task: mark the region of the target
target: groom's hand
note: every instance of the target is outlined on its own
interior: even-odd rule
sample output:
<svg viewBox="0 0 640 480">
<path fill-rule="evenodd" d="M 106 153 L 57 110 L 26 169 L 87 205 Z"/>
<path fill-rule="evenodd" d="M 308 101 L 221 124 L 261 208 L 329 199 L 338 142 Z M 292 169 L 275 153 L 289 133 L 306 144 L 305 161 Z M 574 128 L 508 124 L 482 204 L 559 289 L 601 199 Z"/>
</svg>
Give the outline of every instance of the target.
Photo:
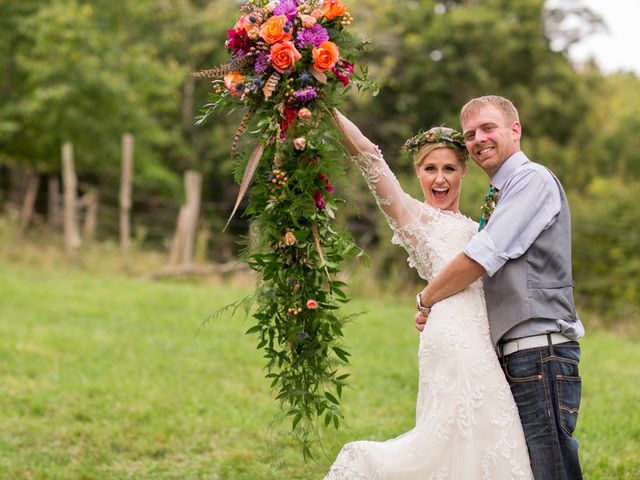
<svg viewBox="0 0 640 480">
<path fill-rule="evenodd" d="M 416 328 L 420 333 L 424 330 L 428 317 L 428 312 L 418 311 L 415 315 L 415 322 Z"/>
</svg>

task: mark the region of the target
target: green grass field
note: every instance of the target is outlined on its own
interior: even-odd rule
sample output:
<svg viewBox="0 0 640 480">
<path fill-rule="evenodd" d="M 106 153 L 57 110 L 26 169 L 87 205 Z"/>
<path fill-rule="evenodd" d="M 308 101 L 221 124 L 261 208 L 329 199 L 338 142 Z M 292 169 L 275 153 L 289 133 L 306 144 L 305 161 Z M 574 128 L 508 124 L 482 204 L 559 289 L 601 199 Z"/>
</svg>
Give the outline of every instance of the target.
<svg viewBox="0 0 640 480">
<path fill-rule="evenodd" d="M 149 282 L 111 274 L 97 275 L 83 269 L 0 260 L 0 479 L 321 479 L 343 442 L 358 439 L 387 439 L 413 427 L 417 377 L 416 362 L 417 336 L 412 325 L 413 306 L 361 299 L 349 304 L 348 311 L 368 311 L 346 329 L 346 342 L 353 355 L 351 389 L 344 392 L 344 410 L 348 424 L 337 433 L 330 433 L 316 462 L 304 463 L 298 447 L 269 425 L 277 410 L 262 372 L 262 359 L 254 347 L 254 339 L 242 333 L 251 325 L 240 316 L 216 320 L 196 334 L 199 324 L 217 309 L 247 292 L 220 282 Z M 583 400 L 577 432 L 586 479 L 640 479 L 640 343 L 603 333 L 590 332 L 583 342 Z"/>
</svg>

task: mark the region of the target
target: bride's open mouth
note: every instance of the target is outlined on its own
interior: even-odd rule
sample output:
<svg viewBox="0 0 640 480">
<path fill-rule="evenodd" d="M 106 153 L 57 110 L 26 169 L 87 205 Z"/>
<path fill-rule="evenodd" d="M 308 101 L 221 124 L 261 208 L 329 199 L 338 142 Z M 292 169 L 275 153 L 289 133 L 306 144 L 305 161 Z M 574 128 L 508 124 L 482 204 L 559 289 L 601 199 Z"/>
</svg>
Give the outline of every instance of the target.
<svg viewBox="0 0 640 480">
<path fill-rule="evenodd" d="M 432 193 L 434 197 L 438 200 L 444 200 L 447 196 L 449 192 L 449 188 L 440 188 L 438 189 L 432 189 Z"/>
</svg>

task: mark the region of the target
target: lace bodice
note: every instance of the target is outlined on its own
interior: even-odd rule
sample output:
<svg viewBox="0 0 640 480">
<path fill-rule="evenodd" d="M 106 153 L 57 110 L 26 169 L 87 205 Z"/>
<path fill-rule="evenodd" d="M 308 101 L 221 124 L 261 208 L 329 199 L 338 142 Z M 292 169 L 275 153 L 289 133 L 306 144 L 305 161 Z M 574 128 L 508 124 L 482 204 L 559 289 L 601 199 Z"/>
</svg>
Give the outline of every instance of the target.
<svg viewBox="0 0 640 480">
<path fill-rule="evenodd" d="M 353 158 L 366 180 L 371 191 L 394 233 L 392 242 L 405 248 L 409 256 L 408 261 L 410 266 L 416 269 L 422 278 L 429 281 L 461 251 L 469 240 L 477 231 L 477 223 L 459 213 L 437 209 L 425 203 L 413 198 L 403 191 L 398 181 L 381 154 L 363 152 Z"/>
</svg>

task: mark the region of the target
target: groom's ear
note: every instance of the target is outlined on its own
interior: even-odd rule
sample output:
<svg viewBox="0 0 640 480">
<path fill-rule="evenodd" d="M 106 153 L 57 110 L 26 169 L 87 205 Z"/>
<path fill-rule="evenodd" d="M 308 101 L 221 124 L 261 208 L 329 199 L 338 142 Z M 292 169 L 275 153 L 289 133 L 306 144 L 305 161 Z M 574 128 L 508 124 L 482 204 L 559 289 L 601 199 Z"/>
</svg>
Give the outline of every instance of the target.
<svg viewBox="0 0 640 480">
<path fill-rule="evenodd" d="M 512 124 L 511 128 L 511 132 L 513 140 L 519 144 L 521 137 L 522 132 L 522 128 L 520 122 L 517 121 Z"/>
</svg>

